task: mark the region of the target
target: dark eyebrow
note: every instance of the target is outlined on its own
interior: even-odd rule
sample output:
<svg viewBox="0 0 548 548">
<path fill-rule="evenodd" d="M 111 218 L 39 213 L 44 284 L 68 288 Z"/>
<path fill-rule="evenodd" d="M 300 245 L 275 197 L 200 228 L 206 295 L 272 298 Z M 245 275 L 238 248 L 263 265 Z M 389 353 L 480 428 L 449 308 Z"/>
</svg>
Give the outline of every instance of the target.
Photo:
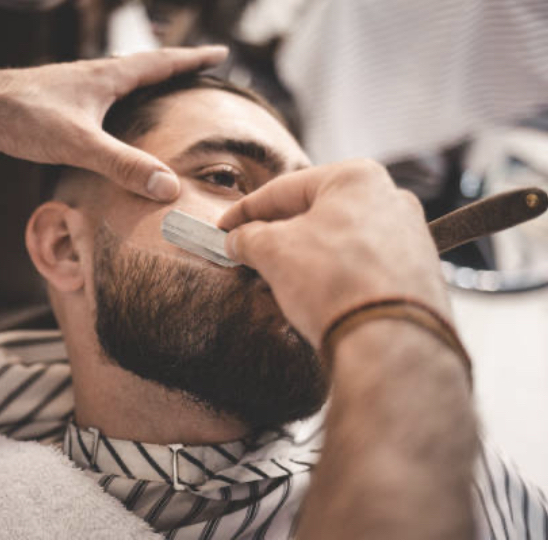
<svg viewBox="0 0 548 548">
<path fill-rule="evenodd" d="M 274 175 L 282 173 L 286 167 L 286 162 L 283 156 L 267 145 L 253 140 L 245 140 L 222 138 L 208 138 L 195 143 L 171 160 L 174 162 L 178 162 L 189 156 L 193 155 L 220 152 L 227 152 L 236 155 L 248 158 L 265 168 Z"/>
</svg>

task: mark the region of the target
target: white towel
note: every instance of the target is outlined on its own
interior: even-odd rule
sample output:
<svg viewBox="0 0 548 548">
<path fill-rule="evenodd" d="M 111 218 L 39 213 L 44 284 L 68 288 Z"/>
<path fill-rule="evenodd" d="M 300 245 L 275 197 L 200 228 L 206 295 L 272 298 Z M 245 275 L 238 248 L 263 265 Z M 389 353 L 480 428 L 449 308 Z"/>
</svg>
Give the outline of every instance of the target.
<svg viewBox="0 0 548 548">
<path fill-rule="evenodd" d="M 120 502 L 102 491 L 95 481 L 76 468 L 59 450 L 32 442 L 13 441 L 0 435 L 0 539 L 162 539 L 145 522 L 125 509 Z"/>
</svg>

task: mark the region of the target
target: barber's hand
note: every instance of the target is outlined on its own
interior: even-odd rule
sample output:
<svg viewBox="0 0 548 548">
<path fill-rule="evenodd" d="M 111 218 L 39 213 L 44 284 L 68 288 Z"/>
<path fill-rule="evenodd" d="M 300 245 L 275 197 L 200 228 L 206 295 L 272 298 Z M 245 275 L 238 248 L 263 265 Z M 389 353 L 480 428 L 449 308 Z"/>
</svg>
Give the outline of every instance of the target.
<svg viewBox="0 0 548 548">
<path fill-rule="evenodd" d="M 323 332 L 337 316 L 355 306 L 387 297 L 407 297 L 421 300 L 445 315 L 449 314 L 449 306 L 441 274 L 439 259 L 419 202 L 411 193 L 397 188 L 384 168 L 373 161 L 353 160 L 303 170 L 276 178 L 235 204 L 219 221 L 219 227 L 231 231 L 227 238 L 227 253 L 234 259 L 256 269 L 269 284 L 284 315 L 315 347 L 319 346 Z"/>
<path fill-rule="evenodd" d="M 151 155 L 123 143 L 102 131 L 102 122 L 109 107 L 118 99 L 139 87 L 159 82 L 175 74 L 199 69 L 219 63 L 226 57 L 227 49 L 222 46 L 206 46 L 198 48 L 173 48 L 135 54 L 127 57 L 48 65 L 35 68 L 0 70 L 0 152 L 16 157 L 41 163 L 62 164 L 84 168 L 98 173 L 134 192 L 161 201 L 173 200 L 179 193 L 179 181 L 167 166 Z"/>
</svg>

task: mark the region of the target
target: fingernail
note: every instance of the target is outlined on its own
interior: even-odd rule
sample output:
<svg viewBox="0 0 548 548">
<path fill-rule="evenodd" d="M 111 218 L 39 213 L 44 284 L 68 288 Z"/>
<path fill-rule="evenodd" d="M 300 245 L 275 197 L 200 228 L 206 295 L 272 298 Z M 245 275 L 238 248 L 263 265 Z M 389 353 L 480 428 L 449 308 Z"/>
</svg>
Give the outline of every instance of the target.
<svg viewBox="0 0 548 548">
<path fill-rule="evenodd" d="M 147 184 L 147 190 L 152 196 L 161 201 L 169 201 L 174 199 L 180 194 L 180 185 L 178 180 L 174 175 L 161 171 L 156 171 L 151 176 Z"/>
</svg>

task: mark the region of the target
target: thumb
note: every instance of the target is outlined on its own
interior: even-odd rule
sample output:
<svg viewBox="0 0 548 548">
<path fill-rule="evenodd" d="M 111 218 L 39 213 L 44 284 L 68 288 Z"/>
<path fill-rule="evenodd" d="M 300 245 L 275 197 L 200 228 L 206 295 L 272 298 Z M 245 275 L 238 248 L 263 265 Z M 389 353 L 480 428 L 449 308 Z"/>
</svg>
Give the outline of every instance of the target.
<svg viewBox="0 0 548 548">
<path fill-rule="evenodd" d="M 157 201 L 168 202 L 178 198 L 180 191 L 180 185 L 177 175 L 165 164 L 150 154 L 122 142 L 103 131 L 100 131 L 93 135 L 91 146 L 86 147 L 86 151 L 78 163 L 82 167 L 103 175 L 113 182 L 132 192 Z"/>
<path fill-rule="evenodd" d="M 278 234 L 276 228 L 275 223 L 260 221 L 253 221 L 237 228 L 228 233 L 225 243 L 225 249 L 229 257 L 236 262 L 244 264 L 258 271 L 265 279 L 269 277 L 269 268 L 271 263 L 276 260 L 278 244 Z"/>
</svg>

